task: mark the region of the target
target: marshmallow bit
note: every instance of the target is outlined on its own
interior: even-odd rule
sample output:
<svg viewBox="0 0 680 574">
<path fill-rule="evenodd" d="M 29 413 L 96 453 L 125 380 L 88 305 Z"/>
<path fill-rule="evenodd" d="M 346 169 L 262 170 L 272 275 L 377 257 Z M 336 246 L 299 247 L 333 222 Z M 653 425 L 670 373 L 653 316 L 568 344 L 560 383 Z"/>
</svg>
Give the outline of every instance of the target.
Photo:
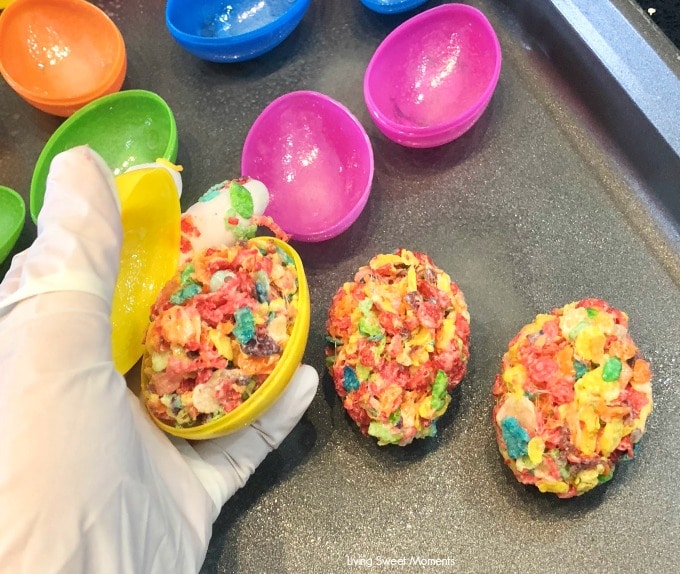
<svg viewBox="0 0 680 574">
<path fill-rule="evenodd" d="M 193 253 L 202 251 L 210 247 L 229 246 L 240 240 L 247 239 L 254 236 L 258 226 L 253 221 L 253 217 L 259 217 L 265 212 L 269 199 L 269 194 L 265 185 L 260 181 L 247 177 L 242 179 L 226 181 L 212 187 L 182 215 L 182 231 L 181 262 L 183 263 L 192 257 Z"/>
</svg>

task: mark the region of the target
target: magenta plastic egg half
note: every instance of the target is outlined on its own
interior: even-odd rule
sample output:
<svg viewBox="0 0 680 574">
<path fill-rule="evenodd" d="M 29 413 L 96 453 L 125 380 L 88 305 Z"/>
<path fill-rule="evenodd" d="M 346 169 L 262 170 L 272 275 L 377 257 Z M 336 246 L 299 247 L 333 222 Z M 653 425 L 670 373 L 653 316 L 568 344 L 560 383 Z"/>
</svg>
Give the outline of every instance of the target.
<svg viewBox="0 0 680 574">
<path fill-rule="evenodd" d="M 329 239 L 346 230 L 357 218 L 366 204 L 371 188 L 374 170 L 373 150 L 364 128 L 354 115 L 343 105 L 326 95 L 311 91 L 296 91 L 281 96 L 267 106 L 253 124 L 245 140 L 242 156 L 242 175 L 262 181 L 269 189 L 270 201 L 264 215 L 271 216 L 277 224 L 295 240 L 313 242 Z"/>
<path fill-rule="evenodd" d="M 404 146 L 420 148 L 438 146 L 452 141 L 468 131 L 484 112 L 495 90 L 501 70 L 501 48 L 495 32 L 484 14 L 471 6 L 456 3 L 442 5 L 423 12 L 406 21 L 389 34 L 377 48 L 368 65 L 364 78 L 364 98 L 371 117 L 381 132 L 387 137 Z"/>
</svg>

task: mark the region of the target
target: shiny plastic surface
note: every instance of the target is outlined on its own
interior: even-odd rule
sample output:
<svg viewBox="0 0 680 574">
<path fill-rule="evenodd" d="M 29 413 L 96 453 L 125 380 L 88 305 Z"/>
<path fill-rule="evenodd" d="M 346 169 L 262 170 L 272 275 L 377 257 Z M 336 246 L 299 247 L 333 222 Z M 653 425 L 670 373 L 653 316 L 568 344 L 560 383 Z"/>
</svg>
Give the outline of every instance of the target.
<svg viewBox="0 0 680 574">
<path fill-rule="evenodd" d="M 10 188 L 0 185 L 0 262 L 1 264 L 14 247 L 24 225 L 26 212 L 25 203 L 22 197 L 17 192 Z"/>
<path fill-rule="evenodd" d="M 0 72 L 10 86 L 26 101 L 44 112 L 65 117 L 70 115 L 93 99 L 119 90 L 125 78 L 127 62 L 124 40 L 117 26 L 101 9 L 84 0 L 16 0 L 0 14 Z"/>
<path fill-rule="evenodd" d="M 302 360 L 306 347 L 310 323 L 310 301 L 308 284 L 300 257 L 291 246 L 275 238 L 261 238 L 250 239 L 249 244 L 273 242 L 293 259 L 297 271 L 298 291 L 298 313 L 289 338 L 279 361 L 272 372 L 257 390 L 245 401 L 236 408 L 218 419 L 200 426 L 188 428 L 177 428 L 163 423 L 150 414 L 155 423 L 167 433 L 188 439 L 197 440 L 208 439 L 226 435 L 237 431 L 254 421 L 270 408 L 286 387 Z M 141 387 L 144 394 L 146 382 L 142 369 Z M 149 361 L 148 357 L 145 353 L 143 361 Z"/>
<path fill-rule="evenodd" d="M 403 23 L 387 36 L 377 49 L 367 67 L 364 80 L 364 97 L 373 121 L 386 136 L 400 144 L 411 147 L 432 147 L 451 142 L 469 130 L 485 110 L 494 92 L 501 70 L 501 48 L 493 28 L 483 13 L 472 6 L 452 3 L 426 10 Z"/>
<path fill-rule="evenodd" d="M 30 200 L 30 213 L 35 222 L 43 203 L 46 180 L 51 160 L 60 152 L 79 145 L 88 145 L 102 156 L 116 176 L 135 165 L 154 162 L 157 158 L 164 158 L 172 162 L 176 160 L 178 144 L 177 129 L 173 112 L 162 98 L 155 93 L 144 90 L 127 90 L 96 99 L 66 120 L 50 137 L 37 160 L 31 183 Z"/>
<path fill-rule="evenodd" d="M 408 11 L 416 8 L 426 3 L 428 0 L 361 0 L 361 3 L 368 8 L 380 14 L 394 14 Z"/>
<path fill-rule="evenodd" d="M 217 0 L 210 0 L 198 2 L 194 0 L 168 0 L 166 10 L 166 24 L 173 38 L 189 52 L 202 59 L 223 63 L 249 60 L 265 53 L 277 46 L 292 32 L 302 19 L 310 4 L 310 0 L 232 0 L 228 2 Z"/>
<path fill-rule="evenodd" d="M 177 188 L 171 175 L 165 168 L 148 168 L 125 173 L 115 178 L 121 205 L 121 217 L 123 232 L 123 242 L 120 259 L 120 268 L 112 303 L 111 321 L 112 325 L 112 350 L 114 365 L 121 374 L 127 373 L 144 353 L 143 338 L 149 323 L 149 310 L 162 286 L 172 277 L 177 268 L 179 257 L 180 231 L 180 206 Z"/>
<path fill-rule="evenodd" d="M 297 91 L 281 96 L 269 104 L 256 119 L 246 137 L 242 152 L 241 165 L 242 174 L 262 181 L 270 192 L 270 202 L 265 212 L 296 240 L 313 242 L 329 239 L 346 230 L 360 215 L 368 199 L 373 179 L 374 161 L 372 146 L 363 126 L 346 107 L 326 95 L 310 91 Z"/>
</svg>

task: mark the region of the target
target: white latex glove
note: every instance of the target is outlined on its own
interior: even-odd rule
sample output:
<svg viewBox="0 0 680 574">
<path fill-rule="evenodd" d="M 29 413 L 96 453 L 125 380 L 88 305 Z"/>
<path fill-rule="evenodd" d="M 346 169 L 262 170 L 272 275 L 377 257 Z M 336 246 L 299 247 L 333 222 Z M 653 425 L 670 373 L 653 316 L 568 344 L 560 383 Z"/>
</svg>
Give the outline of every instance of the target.
<svg viewBox="0 0 680 574">
<path fill-rule="evenodd" d="M 168 437 L 154 425 L 111 362 L 110 303 L 117 274 L 121 235 L 117 198 L 111 173 L 96 153 L 83 146 L 56 156 L 48 178 L 45 202 L 38 221 L 38 238 L 28 250 L 16 256 L 0 288 L 0 424 L 0 570 L 16 574 L 83 573 L 197 573 L 203 562 L 214 522 L 224 502 L 243 484 L 269 451 L 277 447 L 299 420 L 315 394 L 319 375 L 309 366 L 300 367 L 276 405 L 256 423 L 233 435 L 196 444 Z"/>
</svg>

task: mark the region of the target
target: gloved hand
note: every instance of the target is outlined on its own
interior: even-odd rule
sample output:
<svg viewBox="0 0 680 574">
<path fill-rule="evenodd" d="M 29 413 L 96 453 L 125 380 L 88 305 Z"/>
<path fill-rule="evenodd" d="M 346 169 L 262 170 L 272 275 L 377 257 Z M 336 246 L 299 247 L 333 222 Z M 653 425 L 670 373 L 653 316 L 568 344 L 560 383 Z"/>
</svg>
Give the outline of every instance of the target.
<svg viewBox="0 0 680 574">
<path fill-rule="evenodd" d="M 102 159 L 83 146 L 60 154 L 53 160 L 35 243 L 15 258 L 0 288 L 0 425 L 0 563 L 3 571 L 16 573 L 196 573 L 204 561 L 213 522 L 225 501 L 244 483 L 267 454 L 281 443 L 303 414 L 316 392 L 319 377 L 312 367 L 301 365 L 278 402 L 256 423 L 231 436 L 195 443 L 168 437 L 153 424 L 112 364 L 109 319 L 121 244 L 119 209 L 112 176 Z"/>
</svg>

